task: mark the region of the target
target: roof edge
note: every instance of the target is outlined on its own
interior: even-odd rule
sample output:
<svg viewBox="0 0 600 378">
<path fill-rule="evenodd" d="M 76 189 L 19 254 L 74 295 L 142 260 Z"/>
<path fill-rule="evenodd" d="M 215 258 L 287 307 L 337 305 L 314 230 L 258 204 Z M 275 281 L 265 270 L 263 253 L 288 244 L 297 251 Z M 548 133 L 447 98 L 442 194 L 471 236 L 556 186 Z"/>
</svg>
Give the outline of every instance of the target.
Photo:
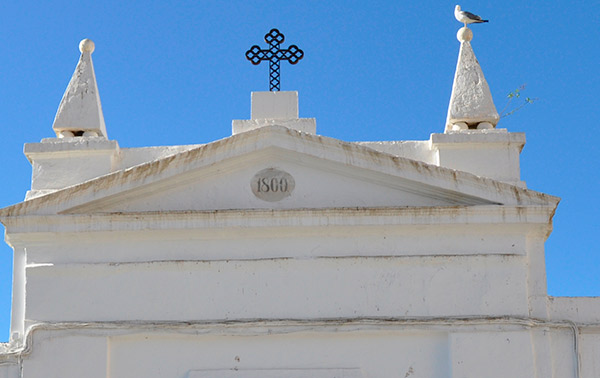
<svg viewBox="0 0 600 378">
<path fill-rule="evenodd" d="M 280 140 L 279 148 L 289 149 L 296 148 L 299 153 L 306 153 L 312 147 L 318 145 L 343 152 L 347 164 L 358 166 L 358 159 L 349 159 L 348 154 L 361 154 L 387 164 L 389 168 L 397 170 L 400 164 L 404 172 L 409 175 L 409 179 L 418 180 L 419 175 L 426 171 L 432 172 L 439 183 L 445 178 L 452 178 L 455 182 L 454 187 L 443 187 L 448 190 L 461 191 L 466 186 L 474 190 L 484 187 L 494 187 L 500 192 L 511 197 L 515 203 L 523 205 L 526 200 L 537 205 L 547 205 L 556 208 L 561 198 L 480 176 L 385 153 L 353 142 L 346 142 L 338 139 L 304 133 L 281 126 L 274 125 L 260 128 L 228 137 L 181 152 L 125 169 L 117 171 L 25 201 L 0 209 L 0 222 L 7 217 L 31 214 L 38 209 L 53 209 L 59 213 L 61 203 L 87 193 L 114 188 L 119 184 L 131 186 L 122 190 L 127 190 L 132 186 L 150 183 L 151 177 L 159 175 L 168 168 L 203 159 L 202 164 L 211 164 L 217 162 L 222 155 L 234 151 L 240 155 L 272 145 L 265 135 L 273 135 Z M 301 146 L 295 142 L 299 138 L 311 145 Z M 185 168 L 178 167 L 173 174 L 185 172 Z M 68 207 L 73 207 L 81 204 L 75 203 Z M 106 195 L 115 195 L 110 192 Z"/>
</svg>

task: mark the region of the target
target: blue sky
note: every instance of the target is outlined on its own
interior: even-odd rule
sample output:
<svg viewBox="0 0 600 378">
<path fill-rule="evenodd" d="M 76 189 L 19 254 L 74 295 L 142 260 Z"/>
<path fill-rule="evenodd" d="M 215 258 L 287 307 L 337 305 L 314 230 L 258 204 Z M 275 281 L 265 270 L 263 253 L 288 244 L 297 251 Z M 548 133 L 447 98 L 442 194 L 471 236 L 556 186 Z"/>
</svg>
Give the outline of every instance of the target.
<svg viewBox="0 0 600 378">
<path fill-rule="evenodd" d="M 0 173 L 4 178 L 0 188 L 0 208 L 21 201 L 30 184 L 31 167 L 22 153 L 23 144 L 54 136 L 51 128 L 56 110 L 79 57 L 78 42 L 91 37 L 97 45 L 93 57 L 109 137 L 124 147 L 205 143 L 231 135 L 231 120 L 250 118 L 250 91 L 268 90 L 268 65 L 252 66 L 243 55 L 252 44 L 264 46 L 263 35 L 275 26 L 287 36 L 283 45 L 296 44 L 305 51 L 305 58 L 295 66 L 282 63 L 282 89 L 299 91 L 301 117 L 317 117 L 317 133 L 349 141 L 374 140 L 427 140 L 430 134 L 443 131 L 459 46 L 455 32 L 462 26 L 453 18 L 454 1 L 236 1 L 56 1 L 48 2 L 5 2 L 0 18 Z M 522 177 L 531 189 L 562 197 L 554 221 L 555 230 L 546 243 L 548 290 L 552 296 L 600 296 L 600 230 L 598 218 L 600 120 L 600 1 L 513 1 L 469 1 L 460 6 L 491 20 L 489 24 L 473 25 L 473 46 L 499 110 L 506 105 L 506 94 L 526 83 L 524 95 L 540 99 L 500 122 L 499 127 L 528 135 L 521 158 Z M 0 341 L 8 339 L 12 251 L 5 245 L 0 246 Z"/>
</svg>

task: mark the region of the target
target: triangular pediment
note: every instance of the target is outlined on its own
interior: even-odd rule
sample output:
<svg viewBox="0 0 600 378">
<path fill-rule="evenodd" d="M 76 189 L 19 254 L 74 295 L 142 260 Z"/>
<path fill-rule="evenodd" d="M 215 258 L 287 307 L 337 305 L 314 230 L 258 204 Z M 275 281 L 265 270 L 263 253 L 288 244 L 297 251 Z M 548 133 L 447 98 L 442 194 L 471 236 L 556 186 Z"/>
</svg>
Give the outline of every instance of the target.
<svg viewBox="0 0 600 378">
<path fill-rule="evenodd" d="M 403 178 L 335 162 L 276 147 L 269 147 L 187 172 L 162 181 L 139 187 L 116 196 L 101 199 L 65 210 L 70 213 L 173 211 L 195 211 L 241 209 L 282 209 L 367 207 L 446 206 L 492 204 L 493 202 L 484 199 L 452 192 Z"/>
<path fill-rule="evenodd" d="M 101 177 L 3 209 L 0 214 L 4 217 L 31 214 L 69 214 L 228 210 L 233 209 L 294 209 L 473 206 L 482 205 L 550 205 L 558 201 L 553 197 L 496 181 L 379 152 L 363 146 L 334 139 L 301 133 L 280 126 L 270 126 L 237 135 L 183 152 Z"/>
</svg>

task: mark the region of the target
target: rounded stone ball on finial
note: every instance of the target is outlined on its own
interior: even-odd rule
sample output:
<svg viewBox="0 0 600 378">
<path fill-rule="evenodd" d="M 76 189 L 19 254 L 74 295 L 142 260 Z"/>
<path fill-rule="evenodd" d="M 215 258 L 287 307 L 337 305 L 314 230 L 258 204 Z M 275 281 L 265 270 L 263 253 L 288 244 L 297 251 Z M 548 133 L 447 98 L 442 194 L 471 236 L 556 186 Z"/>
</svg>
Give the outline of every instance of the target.
<svg viewBox="0 0 600 378">
<path fill-rule="evenodd" d="M 79 44 L 79 49 L 81 53 L 87 52 L 91 53 L 90 54 L 94 52 L 95 48 L 95 46 L 94 42 L 90 39 L 86 39 L 88 38 L 81 40 L 81 42 Z"/>
<path fill-rule="evenodd" d="M 460 28 L 457 33 L 457 37 L 458 41 L 462 43 L 463 42 L 471 41 L 473 37 L 473 34 L 471 30 L 465 26 L 465 27 Z"/>
</svg>

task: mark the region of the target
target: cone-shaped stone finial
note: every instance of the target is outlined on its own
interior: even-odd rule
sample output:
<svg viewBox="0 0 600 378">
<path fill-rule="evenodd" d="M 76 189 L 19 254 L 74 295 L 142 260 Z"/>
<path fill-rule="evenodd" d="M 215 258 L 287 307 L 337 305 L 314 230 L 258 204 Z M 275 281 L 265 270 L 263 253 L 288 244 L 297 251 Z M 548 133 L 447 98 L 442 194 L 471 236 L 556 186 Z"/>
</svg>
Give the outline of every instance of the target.
<svg viewBox="0 0 600 378">
<path fill-rule="evenodd" d="M 78 64 L 65 92 L 60 104 L 54 121 L 53 128 L 59 138 L 65 137 L 82 136 L 98 136 L 107 138 L 106 129 L 91 55 L 95 48 L 94 42 L 88 39 L 85 39 L 80 42 L 79 47 L 81 54 Z"/>
<path fill-rule="evenodd" d="M 492 98 L 490 90 L 470 43 L 473 37 L 472 31 L 466 27 L 462 27 L 457 34 L 457 38 L 461 43 L 459 55 L 448 112 L 445 131 L 449 131 L 465 129 L 487 129 L 494 128 L 499 121 L 499 117 Z"/>
</svg>

